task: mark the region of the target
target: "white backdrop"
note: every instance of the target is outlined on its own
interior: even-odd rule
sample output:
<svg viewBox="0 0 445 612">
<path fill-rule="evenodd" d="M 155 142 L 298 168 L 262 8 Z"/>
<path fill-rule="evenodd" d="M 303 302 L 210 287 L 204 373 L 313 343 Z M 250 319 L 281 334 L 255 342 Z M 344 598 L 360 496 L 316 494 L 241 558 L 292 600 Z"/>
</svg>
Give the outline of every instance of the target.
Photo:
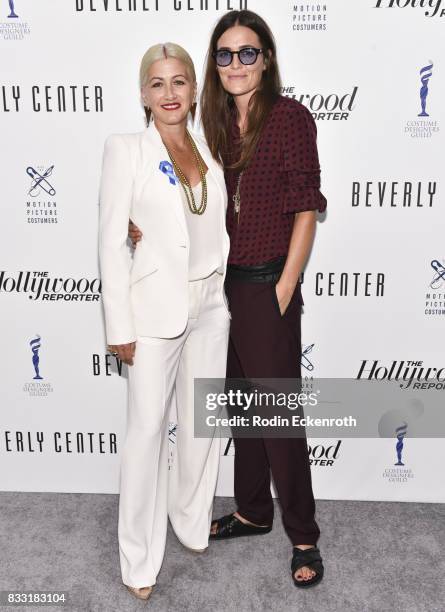
<svg viewBox="0 0 445 612">
<path fill-rule="evenodd" d="M 210 33 L 215 21 L 229 9 L 250 8 L 266 18 L 276 37 L 285 94 L 295 96 L 312 110 L 317 121 L 323 192 L 328 200 L 328 213 L 319 222 L 315 245 L 304 274 L 303 361 L 305 376 L 356 378 L 363 362 L 387 367 L 412 360 L 437 369 L 444 367 L 445 275 L 443 164 L 445 117 L 444 15 L 441 0 L 329 0 L 319 3 L 296 0 L 218 0 L 39 0 L 0 0 L 0 117 L 2 152 L 1 177 L 0 295 L 2 352 L 1 358 L 0 489 L 22 491 L 118 492 L 119 458 L 125 430 L 126 372 L 105 351 L 97 260 L 98 187 L 104 138 L 111 132 L 135 132 L 145 127 L 138 89 L 138 68 L 141 55 L 155 42 L 175 41 L 190 50 L 200 76 Z M 404 467 L 396 467 L 395 439 L 340 440 L 312 440 L 313 476 L 316 498 L 445 501 L 445 488 L 433 469 L 445 460 L 442 439 L 410 439 L 408 431 L 403 450 Z M 217 494 L 232 495 L 232 448 L 222 458 Z M 428 116 L 420 117 L 422 76 Z"/>
</svg>

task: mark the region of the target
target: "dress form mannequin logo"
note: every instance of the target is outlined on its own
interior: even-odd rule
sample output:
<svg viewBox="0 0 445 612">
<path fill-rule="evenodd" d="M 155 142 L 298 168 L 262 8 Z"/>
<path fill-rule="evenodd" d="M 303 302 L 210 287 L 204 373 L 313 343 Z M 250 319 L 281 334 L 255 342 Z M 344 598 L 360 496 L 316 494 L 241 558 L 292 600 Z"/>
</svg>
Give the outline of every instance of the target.
<svg viewBox="0 0 445 612">
<path fill-rule="evenodd" d="M 380 419 L 378 425 L 378 430 L 380 437 L 390 439 L 393 446 L 393 465 L 384 469 L 382 476 L 389 483 L 406 483 L 410 481 L 415 477 L 412 468 L 406 464 L 405 455 L 405 439 L 409 431 L 411 431 L 411 437 L 415 436 L 416 430 L 416 425 L 424 414 L 425 410 L 423 402 L 416 398 L 411 398 L 404 408 L 391 409 L 384 413 Z"/>
<path fill-rule="evenodd" d="M 431 60 L 427 65 L 423 66 L 419 71 L 420 83 L 419 95 L 420 99 L 420 111 L 418 114 L 418 119 L 408 120 L 405 126 L 405 133 L 414 138 L 430 138 L 435 133 L 439 132 L 439 126 L 437 120 L 430 118 L 430 114 L 427 110 L 427 104 L 429 101 L 429 82 L 432 77 L 434 64 Z"/>
<path fill-rule="evenodd" d="M 296 100 L 307 107 L 311 112 L 315 120 L 330 120 L 334 121 L 347 120 L 352 112 L 355 108 L 355 100 L 358 90 L 358 86 L 353 87 L 352 92 L 340 93 L 328 93 L 302 94 L 297 92 L 295 86 L 290 86 L 286 85 L 281 88 L 281 93 L 285 96 Z"/>
<path fill-rule="evenodd" d="M 405 8 L 424 9 L 424 15 L 429 18 L 436 17 L 441 17 L 445 16 L 445 9 L 442 5 L 442 0 L 376 0 L 375 8 L 398 8 L 403 9 Z"/>
<path fill-rule="evenodd" d="M 405 466 L 405 464 L 402 460 L 402 454 L 404 447 L 404 439 L 407 433 L 408 426 L 406 422 L 403 422 L 400 426 L 396 427 L 395 432 L 396 442 L 395 449 L 397 460 L 394 464 L 395 468 L 386 468 L 383 473 L 383 477 L 389 482 L 395 483 L 398 482 L 402 483 L 407 482 L 414 477 L 413 470 L 409 467 Z"/>
<path fill-rule="evenodd" d="M 44 166 L 27 166 L 26 173 L 30 181 L 28 192 L 29 199 L 26 200 L 25 207 L 27 223 L 32 224 L 57 224 L 59 221 L 58 215 L 57 202 L 53 199 L 56 193 L 52 180 L 52 176 L 54 165 L 48 167 Z"/>
<path fill-rule="evenodd" d="M 405 421 L 402 425 L 396 428 L 396 432 L 397 442 L 396 446 L 397 458 L 397 463 L 393 464 L 396 466 L 404 466 L 404 463 L 402 461 L 402 452 L 404 444 L 403 445 L 403 440 L 407 432 L 407 424 Z"/>
<path fill-rule="evenodd" d="M 49 382 L 39 382 L 44 380 L 44 378 L 41 374 L 40 360 L 41 336 L 37 334 L 37 335 L 28 342 L 32 353 L 31 359 L 34 372 L 33 382 L 28 382 L 24 384 L 23 390 L 28 393 L 32 397 L 38 397 L 46 396 L 54 390 Z"/>
<path fill-rule="evenodd" d="M 327 27 L 327 3 L 309 1 L 301 2 L 295 2 L 295 0 L 291 3 L 292 9 L 292 30 L 297 32 L 310 31 L 326 31 Z"/>
<path fill-rule="evenodd" d="M 41 346 L 40 339 L 41 341 L 41 337 L 37 335 L 36 338 L 30 341 L 30 344 L 33 355 L 32 360 L 35 372 L 34 380 L 42 380 L 42 376 L 40 375 L 39 364 L 40 359 L 39 358 L 39 350 Z"/>
<path fill-rule="evenodd" d="M 18 18 L 18 15 L 15 13 L 14 0 L 9 0 L 9 3 L 10 13 L 8 16 L 8 18 Z"/>
<path fill-rule="evenodd" d="M 28 24 L 21 21 L 20 16 L 17 12 L 16 8 L 17 0 L 8 0 L 8 11 L 5 16 L 8 21 L 0 23 L 0 38 L 7 40 L 22 40 L 30 31 Z M 2 0 L 3 5 L 6 0 Z"/>
<path fill-rule="evenodd" d="M 431 280 L 428 284 L 428 289 L 425 295 L 425 307 L 424 314 L 427 316 L 445 316 L 445 258 L 440 261 L 437 259 L 433 259 L 430 263 L 430 267 L 429 272 Z"/>
</svg>

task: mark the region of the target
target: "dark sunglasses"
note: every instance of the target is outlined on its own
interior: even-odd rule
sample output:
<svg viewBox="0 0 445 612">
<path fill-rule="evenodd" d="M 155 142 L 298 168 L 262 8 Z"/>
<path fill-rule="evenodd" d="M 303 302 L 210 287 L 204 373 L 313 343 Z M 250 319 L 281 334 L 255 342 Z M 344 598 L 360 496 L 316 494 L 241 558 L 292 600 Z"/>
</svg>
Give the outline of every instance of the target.
<svg viewBox="0 0 445 612">
<path fill-rule="evenodd" d="M 238 51 L 233 51 L 226 49 L 218 50 L 212 53 L 217 65 L 221 67 L 225 67 L 230 65 L 232 63 L 234 54 L 237 54 L 240 62 L 244 65 L 251 65 L 255 63 L 259 54 L 263 53 L 263 49 L 259 48 L 249 47 L 245 47 Z"/>
</svg>

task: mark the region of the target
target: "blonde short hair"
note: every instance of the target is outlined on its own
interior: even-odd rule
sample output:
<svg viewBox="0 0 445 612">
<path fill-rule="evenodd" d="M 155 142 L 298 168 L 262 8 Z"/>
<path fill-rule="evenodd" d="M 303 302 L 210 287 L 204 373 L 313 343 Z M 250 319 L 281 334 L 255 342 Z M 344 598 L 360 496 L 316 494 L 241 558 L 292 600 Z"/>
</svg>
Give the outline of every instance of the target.
<svg viewBox="0 0 445 612">
<path fill-rule="evenodd" d="M 196 77 L 194 65 L 192 59 L 185 49 L 178 45 L 170 42 L 154 45 L 148 49 L 141 60 L 139 76 L 140 78 L 140 87 L 143 88 L 146 83 L 147 75 L 150 66 L 155 62 L 162 59 L 174 58 L 184 63 L 189 71 L 192 81 L 196 83 Z"/>
</svg>

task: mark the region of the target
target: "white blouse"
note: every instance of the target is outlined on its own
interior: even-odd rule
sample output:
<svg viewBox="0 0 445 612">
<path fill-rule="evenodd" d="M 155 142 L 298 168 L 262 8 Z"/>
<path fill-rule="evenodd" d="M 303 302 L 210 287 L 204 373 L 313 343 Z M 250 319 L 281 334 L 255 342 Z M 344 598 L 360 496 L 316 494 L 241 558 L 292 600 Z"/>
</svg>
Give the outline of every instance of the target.
<svg viewBox="0 0 445 612">
<path fill-rule="evenodd" d="M 207 277 L 215 271 L 223 271 L 223 251 L 222 238 L 221 215 L 218 204 L 220 196 L 217 184 L 208 170 L 206 174 L 207 190 L 207 207 L 202 215 L 194 214 L 190 211 L 182 185 L 179 186 L 184 207 L 185 216 L 190 240 L 189 265 L 189 281 L 202 279 Z M 199 208 L 201 202 L 202 186 L 200 181 L 196 187 L 192 187 L 196 206 Z"/>
</svg>

